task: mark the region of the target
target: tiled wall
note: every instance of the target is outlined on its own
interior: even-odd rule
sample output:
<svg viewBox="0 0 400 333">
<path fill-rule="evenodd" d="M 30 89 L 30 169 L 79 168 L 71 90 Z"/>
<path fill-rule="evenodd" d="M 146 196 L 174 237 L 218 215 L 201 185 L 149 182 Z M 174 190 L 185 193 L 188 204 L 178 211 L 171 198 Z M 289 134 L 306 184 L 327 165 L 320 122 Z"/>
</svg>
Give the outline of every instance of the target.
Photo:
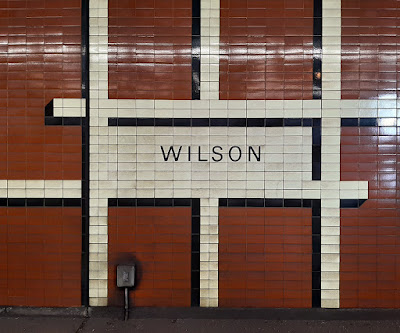
<svg viewBox="0 0 400 333">
<path fill-rule="evenodd" d="M 138 306 L 173 306 L 182 307 L 191 305 L 191 262 L 192 258 L 191 251 L 191 221 L 192 215 L 190 207 L 113 207 L 109 209 L 108 278 L 108 291 L 109 305 L 123 305 L 123 289 L 116 288 L 116 266 L 122 262 L 127 263 L 138 264 L 136 270 L 136 282 L 137 286 L 131 294 L 131 304 Z"/>
<path fill-rule="evenodd" d="M 221 207 L 219 213 L 219 307 L 285 307 L 289 308 L 312 307 L 312 246 L 311 209 L 293 208 L 253 208 Z"/>
<path fill-rule="evenodd" d="M 109 77 L 109 98 L 118 99 L 167 99 L 171 100 L 190 99 L 192 95 L 191 80 L 192 75 L 191 66 L 192 0 L 168 1 L 140 0 L 142 1 L 109 1 L 109 51 L 108 55 L 109 67 L 108 73 Z"/>
<path fill-rule="evenodd" d="M 27 306 L 122 305 L 122 290 L 115 288 L 116 265 L 135 262 L 137 266 L 137 287 L 129 294 L 135 306 L 274 307 L 321 307 L 325 308 L 398 307 L 399 215 L 399 132 L 397 91 L 398 1 L 304 0 L 266 1 L 201 0 L 29 1 L 10 0 L 0 3 L 0 169 L 0 305 L 22 305 Z"/>
<path fill-rule="evenodd" d="M 398 99 L 398 88 L 397 83 L 399 66 L 398 62 L 399 56 L 397 50 L 399 29 L 398 24 L 399 17 L 397 1 L 342 1 L 342 99 Z"/>
<path fill-rule="evenodd" d="M 369 200 L 357 209 L 342 209 L 341 215 L 341 307 L 362 307 L 373 308 L 377 307 L 396 308 L 400 306 L 399 289 L 399 227 L 398 223 L 400 217 L 398 172 L 396 168 L 399 162 L 399 136 L 395 134 L 396 126 L 373 126 L 361 127 L 342 127 L 341 160 L 341 176 L 343 180 L 367 180 L 369 184 Z"/>
<path fill-rule="evenodd" d="M 399 253 L 399 187 L 398 174 L 399 130 L 397 101 L 398 85 L 398 5 L 397 1 L 384 1 L 380 2 L 368 1 L 357 2 L 351 1 L 342 1 L 342 99 L 350 99 L 350 104 L 361 106 L 357 115 L 352 109 L 344 110 L 344 115 L 355 118 L 342 120 L 341 141 L 341 180 L 368 180 L 369 188 L 368 200 L 359 209 L 341 209 L 341 253 L 340 298 L 342 307 L 372 308 L 376 307 L 393 308 L 399 307 L 399 271 L 398 267 Z M 354 100 L 369 100 L 358 103 Z"/>
<path fill-rule="evenodd" d="M 288 100 L 303 99 L 312 99 L 313 73 L 313 0 L 285 1 L 237 1 L 221 0 L 220 95 L 220 99 L 225 100 L 247 99 L 252 100 L 284 99 Z"/>
<path fill-rule="evenodd" d="M 55 98 L 81 98 L 81 1 L 70 0 L 66 2 L 37 0 L 39 1 L 2 1 L 0 11 L 0 190 L 1 249 L 0 306 L 79 306 L 81 302 L 81 265 L 82 245 L 81 208 L 72 206 L 80 206 L 80 184 L 82 163 L 81 154 L 82 144 L 81 127 L 45 126 L 45 106 Z M 64 201 L 62 198 L 78 198 L 78 202 Z"/>
<path fill-rule="evenodd" d="M 79 306 L 81 302 L 81 212 L 80 208 L 39 207 L 0 207 L 0 233 L 1 247 L 0 256 L 1 260 L 0 269 L 0 304 L 12 306 L 63 306 Z"/>
<path fill-rule="evenodd" d="M 50 179 L 81 179 L 81 131 L 79 127 L 70 128 L 44 127 L 44 108 L 54 98 L 81 98 L 81 13 L 79 1 L 71 1 L 67 4 L 56 2 L 50 5 L 46 0 L 33 2 L 15 1 L 4 1 L 0 10 L 0 41 L 1 45 L 0 62 L 1 69 L 0 104 L 1 111 L 0 116 L 0 175 L 1 179 Z"/>
</svg>

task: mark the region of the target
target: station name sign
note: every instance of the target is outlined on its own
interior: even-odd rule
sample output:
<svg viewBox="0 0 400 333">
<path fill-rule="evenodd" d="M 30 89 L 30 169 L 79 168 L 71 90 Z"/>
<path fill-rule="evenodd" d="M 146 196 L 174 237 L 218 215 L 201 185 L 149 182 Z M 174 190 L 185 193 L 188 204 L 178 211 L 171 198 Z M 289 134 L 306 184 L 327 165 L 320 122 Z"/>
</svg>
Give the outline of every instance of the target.
<svg viewBox="0 0 400 333">
<path fill-rule="evenodd" d="M 200 146 L 184 146 L 160 146 L 160 150 L 163 157 L 164 161 L 169 162 L 167 161 L 177 162 L 181 161 L 188 162 L 217 162 L 230 161 L 235 162 L 244 161 L 253 162 L 251 161 L 260 162 L 261 160 L 261 146 L 249 146 L 244 148 L 237 146 L 231 146 L 224 149 L 222 146 L 217 145 L 210 147 L 209 151 Z"/>
</svg>

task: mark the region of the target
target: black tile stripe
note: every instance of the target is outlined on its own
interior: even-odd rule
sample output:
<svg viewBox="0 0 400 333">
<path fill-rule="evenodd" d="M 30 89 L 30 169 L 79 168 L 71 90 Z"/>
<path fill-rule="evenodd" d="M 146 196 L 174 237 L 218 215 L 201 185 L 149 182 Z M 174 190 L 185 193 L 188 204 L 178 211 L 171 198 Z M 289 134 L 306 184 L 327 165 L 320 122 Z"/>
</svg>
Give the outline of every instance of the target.
<svg viewBox="0 0 400 333">
<path fill-rule="evenodd" d="M 321 200 L 314 199 L 316 200 L 312 200 L 312 308 L 321 308 Z"/>
<path fill-rule="evenodd" d="M 191 232 L 191 306 L 196 307 L 200 306 L 200 199 L 174 198 L 142 198 L 144 199 L 136 198 L 110 198 L 108 201 L 108 207 L 192 207 Z"/>
<path fill-rule="evenodd" d="M 201 50 L 200 45 L 201 47 L 200 34 L 201 29 L 200 26 L 200 19 L 201 11 L 200 0 L 192 0 L 192 100 L 200 100 L 200 54 Z"/>
<path fill-rule="evenodd" d="M 158 127 L 285 127 L 320 127 L 320 118 L 108 118 L 108 126 L 115 126 Z"/>
<path fill-rule="evenodd" d="M 85 116 L 82 120 L 82 178 L 81 186 L 82 206 L 82 245 L 81 268 L 81 301 L 83 306 L 89 306 L 89 160 L 90 156 L 89 151 L 90 128 L 89 123 L 90 104 L 89 97 L 89 0 L 82 0 L 81 5 L 81 47 L 82 93 L 82 98 L 84 98 L 86 102 L 86 112 Z"/>
<path fill-rule="evenodd" d="M 341 199 L 340 202 L 340 208 L 358 208 L 362 206 L 363 204 L 367 199 Z"/>
<path fill-rule="evenodd" d="M 313 199 L 287 199 L 267 198 L 263 199 L 257 198 L 220 198 L 219 201 L 219 207 L 272 207 L 277 208 L 281 207 L 284 208 L 288 207 L 311 208 Z"/>
<path fill-rule="evenodd" d="M 79 198 L 0 198 L 0 206 L 3 207 L 82 207 L 82 200 Z"/>
<path fill-rule="evenodd" d="M 312 129 L 312 180 L 321 180 L 321 124 L 320 119 L 318 119 L 319 121 L 318 126 L 313 126 Z"/>
<path fill-rule="evenodd" d="M 367 127 L 386 126 L 396 126 L 397 124 L 396 118 L 342 118 L 341 121 L 341 126 L 344 127 Z"/>
<path fill-rule="evenodd" d="M 312 209 L 312 287 L 312 307 L 316 308 L 321 307 L 321 199 L 275 199 L 237 198 L 223 198 L 219 200 L 219 207 L 278 207 L 287 208 L 291 207 L 310 208 Z"/>
<path fill-rule="evenodd" d="M 313 34 L 313 99 L 322 99 L 322 0 L 314 0 L 314 11 Z"/>
<path fill-rule="evenodd" d="M 192 199 L 192 226 L 191 231 L 192 235 L 191 250 L 191 307 L 200 307 L 200 199 Z"/>
</svg>

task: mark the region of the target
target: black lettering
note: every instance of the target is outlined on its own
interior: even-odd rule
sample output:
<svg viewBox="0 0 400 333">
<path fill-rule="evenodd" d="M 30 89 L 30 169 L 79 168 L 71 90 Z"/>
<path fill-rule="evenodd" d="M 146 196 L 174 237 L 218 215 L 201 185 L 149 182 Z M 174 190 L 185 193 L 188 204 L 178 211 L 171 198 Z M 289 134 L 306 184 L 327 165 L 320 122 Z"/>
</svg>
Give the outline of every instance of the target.
<svg viewBox="0 0 400 333">
<path fill-rule="evenodd" d="M 188 161 L 191 161 L 191 146 L 188 146 Z"/>
<path fill-rule="evenodd" d="M 214 154 L 219 156 L 219 159 L 218 159 L 213 156 L 212 159 L 214 162 L 218 162 L 222 160 L 223 159 L 223 155 L 219 152 L 216 151 L 217 147 L 221 152 L 223 148 L 220 146 L 214 146 L 212 150 L 212 151 Z"/>
<path fill-rule="evenodd" d="M 232 146 L 229 150 L 229 159 L 230 157 L 231 161 L 236 162 L 240 160 L 242 155 L 242 151 L 241 151 L 240 147 L 236 146 Z M 239 154 L 237 159 L 233 159 L 232 156 L 232 151 L 235 147 L 238 151 L 238 155 Z"/>
<path fill-rule="evenodd" d="M 163 146 L 160 146 L 161 150 L 163 155 L 164 161 L 168 161 L 171 153 L 172 151 L 173 159 L 174 157 L 175 161 L 178 161 L 179 159 L 182 147 L 181 145 L 179 148 L 179 150 L 176 155 L 173 145 L 172 147 L 171 145 L 166 156 Z"/>
<path fill-rule="evenodd" d="M 206 159 L 201 159 L 201 146 L 199 146 L 198 149 L 198 161 L 209 161 Z"/>
<path fill-rule="evenodd" d="M 257 161 L 260 161 L 261 152 L 261 148 L 259 145 L 258 150 L 258 156 L 257 154 L 252 146 L 249 146 L 248 157 L 250 163 L 251 159 L 251 152 L 254 155 Z"/>
</svg>

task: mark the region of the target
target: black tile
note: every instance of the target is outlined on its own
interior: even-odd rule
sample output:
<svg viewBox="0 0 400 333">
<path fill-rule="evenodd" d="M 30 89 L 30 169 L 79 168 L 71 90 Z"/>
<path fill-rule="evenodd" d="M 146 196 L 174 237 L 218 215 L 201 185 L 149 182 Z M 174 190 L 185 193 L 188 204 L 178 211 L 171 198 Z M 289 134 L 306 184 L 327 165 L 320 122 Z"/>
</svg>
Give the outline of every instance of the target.
<svg viewBox="0 0 400 333">
<path fill-rule="evenodd" d="M 265 125 L 265 119 L 263 118 L 248 118 L 247 121 L 247 127 L 264 127 Z"/>
<path fill-rule="evenodd" d="M 302 119 L 300 118 L 285 118 L 284 121 L 284 126 L 302 126 Z"/>
<path fill-rule="evenodd" d="M 284 207 L 302 207 L 302 200 L 300 199 L 284 199 Z"/>
<path fill-rule="evenodd" d="M 43 207 L 44 205 L 44 198 L 28 198 L 27 201 L 27 206 L 34 207 Z"/>
<path fill-rule="evenodd" d="M 320 308 L 321 306 L 321 290 L 319 289 L 315 290 L 312 290 L 312 307 L 315 308 Z"/>
<path fill-rule="evenodd" d="M 321 201 L 319 200 L 313 200 L 312 205 L 312 216 L 315 217 L 320 217 L 321 215 Z"/>
<path fill-rule="evenodd" d="M 80 126 L 81 124 L 81 118 L 79 117 L 64 117 L 66 118 L 62 118 L 62 121 L 64 126 Z"/>
<path fill-rule="evenodd" d="M 246 206 L 249 207 L 264 207 L 265 204 L 264 199 L 263 199 L 250 198 L 246 200 Z"/>
<path fill-rule="evenodd" d="M 283 199 L 265 199 L 265 207 L 284 207 L 284 203 Z"/>
<path fill-rule="evenodd" d="M 198 252 L 200 248 L 200 235 L 198 234 L 192 234 L 191 239 L 192 237 L 192 252 Z"/>
<path fill-rule="evenodd" d="M 192 271 L 191 274 L 191 288 L 194 289 L 199 289 L 200 287 L 200 272 L 198 271 Z"/>
<path fill-rule="evenodd" d="M 245 207 L 246 205 L 246 200 L 244 199 L 232 198 L 228 198 L 228 207 Z"/>
<path fill-rule="evenodd" d="M 77 198 L 65 198 L 64 200 L 63 198 L 63 203 L 64 207 L 81 207 L 81 200 L 83 199 Z"/>
<path fill-rule="evenodd" d="M 191 291 L 191 305 L 192 307 L 196 307 L 200 306 L 200 289 L 198 288 L 192 288 Z"/>
<path fill-rule="evenodd" d="M 118 199 L 114 198 L 109 198 L 108 201 L 108 206 L 111 207 L 116 207 L 117 205 Z"/>
<path fill-rule="evenodd" d="M 210 121 L 210 126 L 219 127 L 224 127 L 228 126 L 228 119 L 226 118 L 211 118 Z"/>
<path fill-rule="evenodd" d="M 314 254 L 320 254 L 321 252 L 321 236 L 319 235 L 313 235 L 312 238 L 312 250 Z"/>
<path fill-rule="evenodd" d="M 228 205 L 228 200 L 225 198 L 220 198 L 219 201 L 219 207 L 227 207 Z"/>
<path fill-rule="evenodd" d="M 63 119 L 60 117 L 45 117 L 45 125 L 50 126 L 61 126 L 63 123 Z"/>
<path fill-rule="evenodd" d="M 358 126 L 359 122 L 359 119 L 357 118 L 342 118 L 341 121 L 341 126 L 344 127 L 351 127 Z"/>
<path fill-rule="evenodd" d="M 173 203 L 173 199 L 171 198 L 155 198 L 154 202 L 155 204 L 155 206 L 159 206 L 170 207 L 174 206 Z"/>
<path fill-rule="evenodd" d="M 192 126 L 195 127 L 209 127 L 210 125 L 210 119 L 208 118 L 192 118 Z"/>
<path fill-rule="evenodd" d="M 377 119 L 375 118 L 360 118 L 359 125 L 360 123 L 360 126 L 368 127 L 370 126 L 374 127 L 377 126 Z"/>
<path fill-rule="evenodd" d="M 313 145 L 312 148 L 312 162 L 321 162 L 321 146 L 317 145 Z"/>
<path fill-rule="evenodd" d="M 144 198 L 140 199 L 136 199 L 137 203 L 137 206 L 154 207 L 155 205 L 155 199 L 153 198 Z"/>
<path fill-rule="evenodd" d="M 312 180 L 321 180 L 321 162 L 312 162 Z"/>
<path fill-rule="evenodd" d="M 268 127 L 282 127 L 283 125 L 283 118 L 267 118 L 269 119 L 265 119 L 265 126 Z"/>
<path fill-rule="evenodd" d="M 228 121 L 228 125 L 231 127 L 246 127 L 246 118 L 229 118 Z"/>
<path fill-rule="evenodd" d="M 321 289 L 321 272 L 319 271 L 315 271 L 313 272 L 312 273 L 312 289 L 316 290 Z"/>
<path fill-rule="evenodd" d="M 192 205 L 192 201 L 191 199 L 179 198 L 175 198 L 177 199 L 173 199 L 173 205 L 176 206 L 190 206 Z"/>
<path fill-rule="evenodd" d="M 198 252 L 192 252 L 191 257 L 191 267 L 192 271 L 199 271 L 200 269 L 200 253 Z"/>
<path fill-rule="evenodd" d="M 118 118 L 117 121 L 117 125 L 120 126 L 137 126 L 137 119 L 135 118 Z"/>
<path fill-rule="evenodd" d="M 160 126 L 169 127 L 173 125 L 173 119 L 171 118 L 156 118 L 155 121 L 155 126 Z"/>
<path fill-rule="evenodd" d="M 193 17 L 192 20 L 192 36 L 199 36 L 200 34 L 200 17 Z"/>
<path fill-rule="evenodd" d="M 357 208 L 359 207 L 359 203 L 358 199 L 341 199 L 340 202 L 340 208 Z"/>
<path fill-rule="evenodd" d="M 136 119 L 137 123 L 136 126 L 148 126 L 152 127 L 155 126 L 155 119 L 153 118 L 138 118 Z"/>
<path fill-rule="evenodd" d="M 320 235 L 321 233 L 321 217 L 317 216 L 313 216 L 312 219 L 312 234 L 316 235 Z"/>
<path fill-rule="evenodd" d="M 26 205 L 26 200 L 22 198 L 8 198 L 8 206 L 13 207 L 25 207 Z"/>
<path fill-rule="evenodd" d="M 54 115 L 54 105 L 53 100 L 54 102 L 53 98 L 45 107 L 45 117 L 53 117 Z"/>
<path fill-rule="evenodd" d="M 45 206 L 54 206 L 61 207 L 63 203 L 63 200 L 61 199 L 55 198 L 57 199 L 47 198 L 45 200 Z"/>
<path fill-rule="evenodd" d="M 191 119 L 189 118 L 174 118 L 173 120 L 174 126 L 181 127 L 190 127 L 191 125 Z"/>
<path fill-rule="evenodd" d="M 368 200 L 366 199 L 359 199 L 358 202 L 358 207 L 360 207 Z"/>
<path fill-rule="evenodd" d="M 314 118 L 312 119 L 313 123 L 313 127 L 321 127 L 321 118 Z"/>
<path fill-rule="evenodd" d="M 321 128 L 319 127 L 313 127 L 312 130 L 312 144 L 318 146 L 322 145 L 321 144 Z"/>
<path fill-rule="evenodd" d="M 200 199 L 192 199 L 192 212 L 193 216 L 200 216 Z"/>
<path fill-rule="evenodd" d="M 321 253 L 313 253 L 312 256 L 312 271 L 321 271 Z"/>
<path fill-rule="evenodd" d="M 133 207 L 137 206 L 137 201 L 136 199 L 124 198 L 119 198 L 117 201 L 118 208 L 119 207 Z"/>
<path fill-rule="evenodd" d="M 200 234 L 200 217 L 198 216 L 192 216 L 192 234 Z"/>
</svg>

